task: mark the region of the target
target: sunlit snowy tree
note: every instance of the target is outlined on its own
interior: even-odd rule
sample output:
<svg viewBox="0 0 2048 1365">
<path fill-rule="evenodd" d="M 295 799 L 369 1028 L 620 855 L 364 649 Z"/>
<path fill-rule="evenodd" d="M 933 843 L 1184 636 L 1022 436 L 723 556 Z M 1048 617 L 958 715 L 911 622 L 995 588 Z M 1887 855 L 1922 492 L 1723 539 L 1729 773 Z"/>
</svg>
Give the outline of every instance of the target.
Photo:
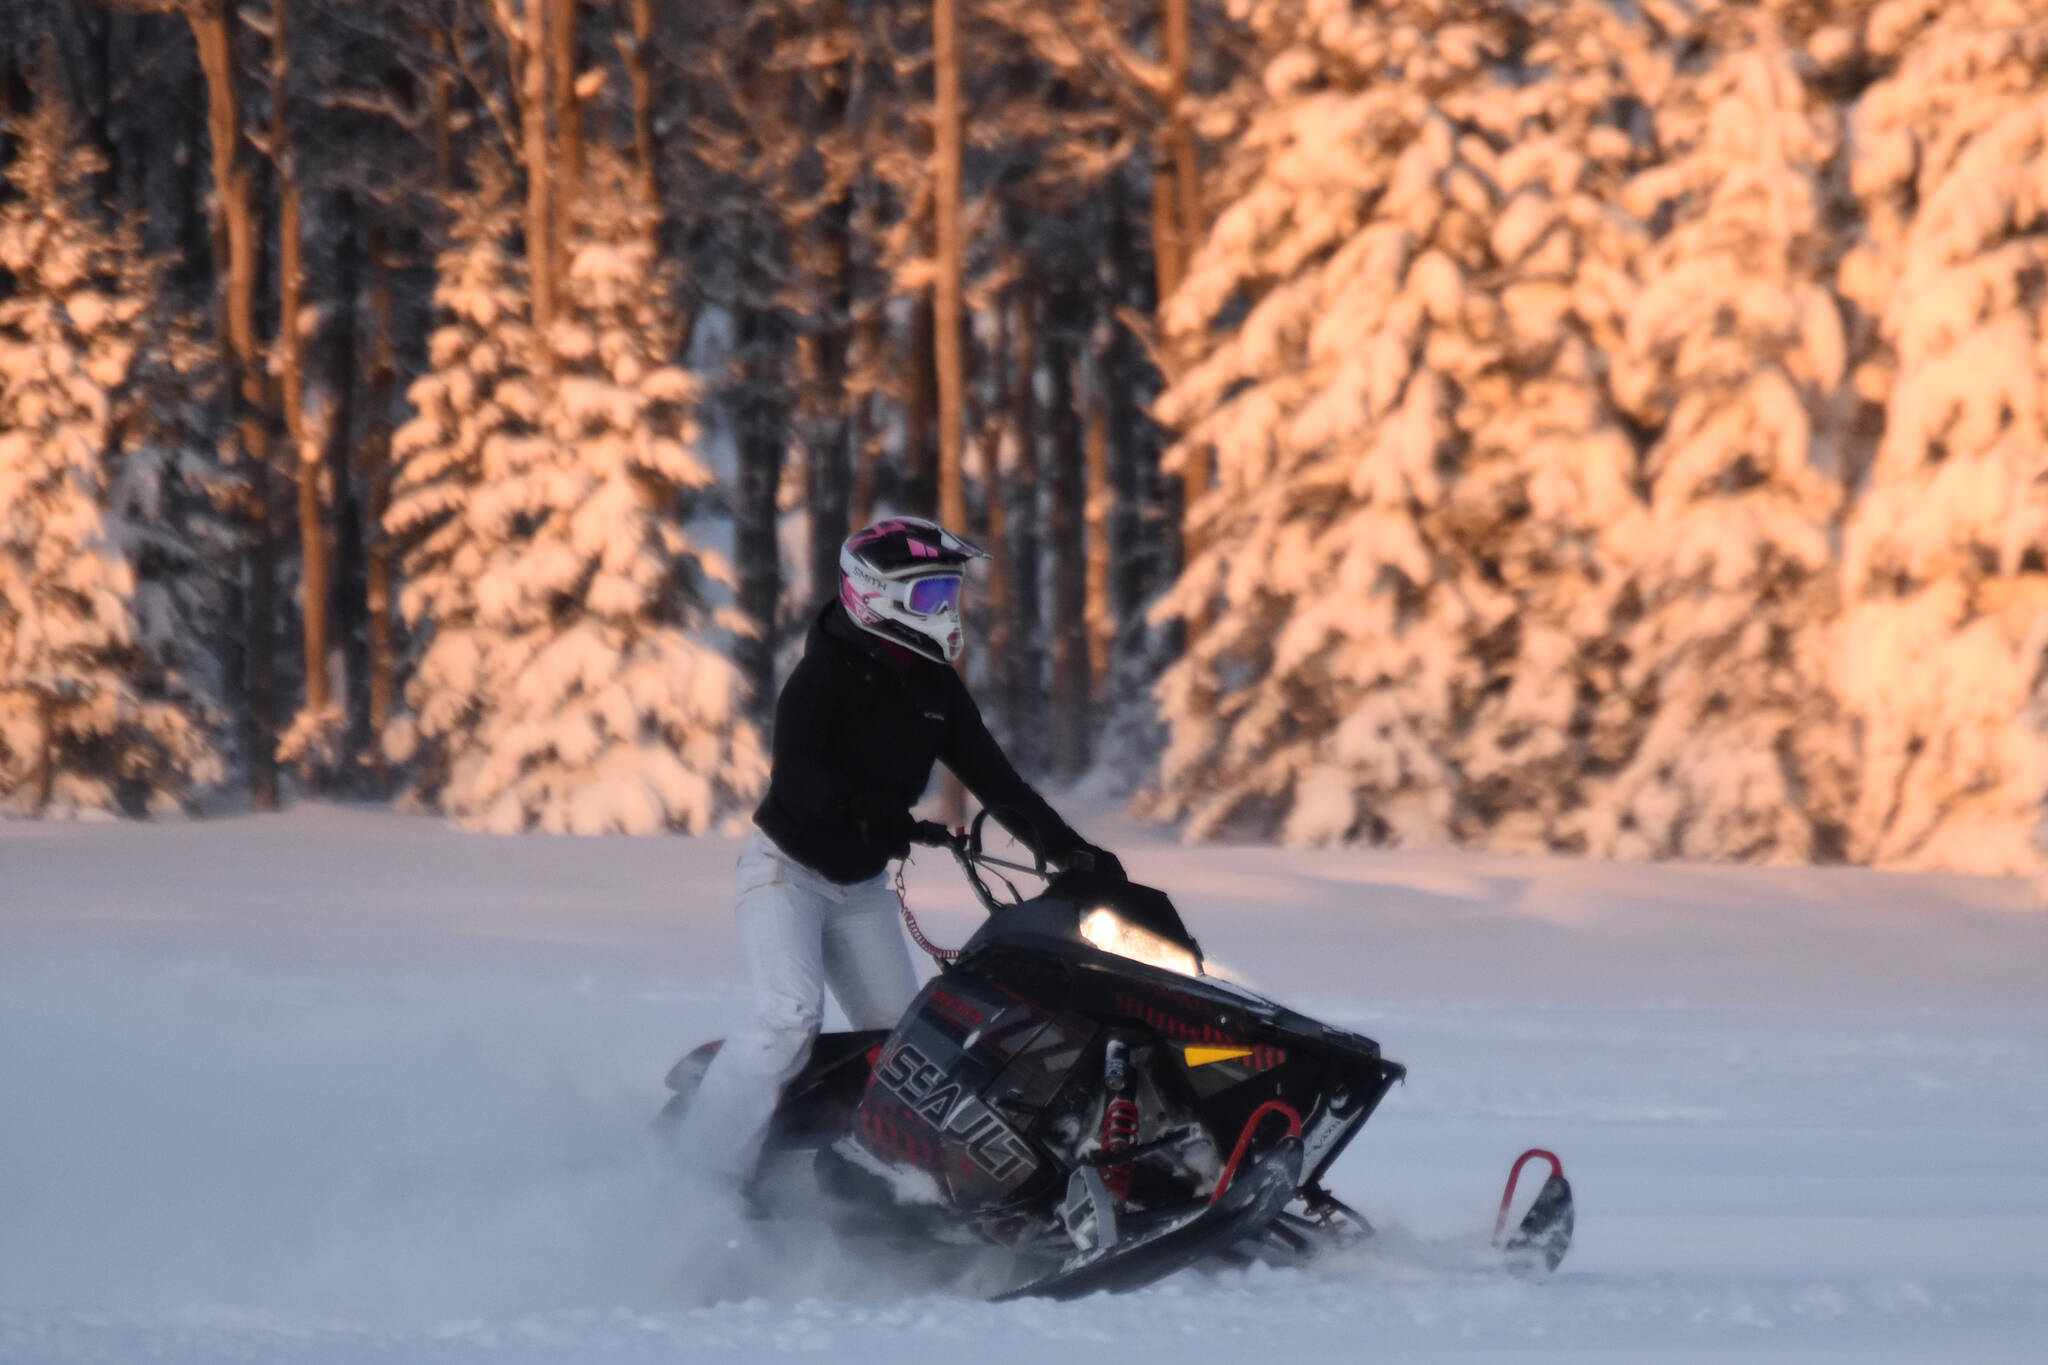
<svg viewBox="0 0 2048 1365">
<path fill-rule="evenodd" d="M 757 737 L 739 713 L 739 679 L 728 661 L 700 637 L 713 623 L 704 581 L 723 572 L 681 529 L 689 500 L 711 480 L 691 451 L 693 381 L 663 354 L 674 333 L 654 248 L 652 212 L 617 155 L 595 145 L 562 278 L 545 380 L 529 364 L 536 345 L 521 311 L 520 270 L 504 250 L 509 219 L 498 175 L 464 208 L 456 246 L 444 260 L 440 303 L 451 319 L 435 336 L 436 371 L 413 388 L 418 415 L 400 434 L 401 486 L 389 520 L 395 531 L 426 534 L 415 551 L 405 614 L 432 634 L 408 694 L 442 807 L 483 830 L 593 833 L 707 829 L 755 793 L 766 771 Z"/>
<path fill-rule="evenodd" d="M 1850 854 L 1881 865 L 2008 873 L 2035 865 L 2026 839 L 2042 797 L 2041 751 L 2022 714 L 2039 662 L 2024 646 L 2048 598 L 2048 228 L 2048 4 L 2038 0 L 1980 0 L 1968 5 L 1896 0 L 1872 13 L 1865 42 L 1891 70 L 1866 93 L 1854 117 L 1854 185 L 1866 208 L 1867 238 L 1843 268 L 1844 290 L 1880 318 L 1885 349 L 1862 376 L 1867 392 L 1885 397 L 1885 431 L 1871 475 L 1847 528 L 1842 584 L 1849 602 L 1840 683 L 1861 724 L 1863 773 Z"/>
<path fill-rule="evenodd" d="M 486 480 L 509 477 L 511 450 L 537 438 L 541 402 L 530 372 L 532 338 L 526 315 L 522 268 L 511 242 L 518 212 L 507 167 L 487 156 L 476 165 L 477 189 L 451 198 L 449 245 L 440 255 L 434 300 L 441 322 L 429 339 L 429 371 L 413 383 L 407 395 L 415 414 L 393 437 L 393 495 L 385 526 L 402 543 L 400 613 L 422 637 L 401 712 L 382 741 L 391 759 L 417 764 L 416 791 L 429 803 L 437 802 L 490 700 L 486 656 L 495 633 L 480 622 L 475 587 L 490 548 L 502 538 L 474 520 L 472 500 Z"/>
<path fill-rule="evenodd" d="M 1668 224 L 1644 259 L 1623 345 L 1615 357 L 1616 393 L 1640 428 L 1655 433 L 1645 461 L 1652 527 L 1634 567 L 1634 618 L 1624 636 L 1623 688 L 1612 700 L 1622 758 L 1617 770 L 1589 782 L 1588 849 L 1606 856 L 1802 861 L 1841 854 L 1854 762 L 1849 733 L 1831 693 L 1836 595 L 1832 521 L 1839 506 L 1840 425 L 1855 407 L 1842 401 L 1847 359 L 1841 308 L 1832 290 L 1826 170 L 1840 136 L 1831 110 L 1804 87 L 1796 57 L 1765 10 L 1713 10 L 1698 32 L 1675 34 L 1700 49 L 1664 86 L 1650 111 L 1666 160 L 1631 183 L 1624 202 L 1640 221 Z"/>
<path fill-rule="evenodd" d="M 176 808 L 222 774 L 210 733 L 217 720 L 211 688 L 203 556 L 208 548 L 183 537 L 203 520 L 207 480 L 190 413 L 178 409 L 205 382 L 191 371 L 189 342 L 161 297 L 156 270 L 138 255 L 133 231 L 116 236 L 97 221 L 89 202 L 89 186 L 103 164 L 73 133 L 65 107 L 50 98 L 16 126 L 17 152 L 4 177 L 13 194 L 0 207 L 0 262 L 13 286 L 0 305 L 0 808 L 33 815 Z"/>
<path fill-rule="evenodd" d="M 1159 405 L 1182 445 L 1213 450 L 1218 486 L 1190 515 L 1202 546 L 1161 610 L 1206 625 L 1160 685 L 1172 737 L 1161 768 L 1160 812 L 1188 816 L 1190 838 L 1241 828 L 1298 841 L 1483 839 L 1512 848 L 1564 843 L 1580 746 L 1612 666 L 1604 655 L 1628 547 L 1641 532 L 1633 444 L 1607 398 L 1601 353 L 1619 341 L 1637 235 L 1610 202 L 1640 154 L 1631 91 L 1642 72 L 1636 32 L 1603 4 L 1544 4 L 1537 24 L 1519 6 L 1470 0 L 1417 0 L 1367 7 L 1319 1 L 1253 6 L 1250 19 L 1266 47 L 1265 96 L 1231 155 L 1229 198 L 1166 313 L 1169 335 L 1194 360 Z"/>
</svg>

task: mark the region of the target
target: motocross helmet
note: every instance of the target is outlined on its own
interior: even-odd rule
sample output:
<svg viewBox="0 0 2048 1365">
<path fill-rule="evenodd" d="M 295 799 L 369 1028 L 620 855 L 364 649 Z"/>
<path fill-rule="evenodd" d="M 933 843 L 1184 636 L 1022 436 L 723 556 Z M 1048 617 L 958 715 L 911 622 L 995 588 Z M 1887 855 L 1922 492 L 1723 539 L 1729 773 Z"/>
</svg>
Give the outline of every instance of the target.
<svg viewBox="0 0 2048 1365">
<path fill-rule="evenodd" d="M 898 517 L 876 522 L 846 539 L 840 551 L 840 601 L 848 616 L 864 630 L 939 663 L 954 663 L 964 651 L 961 608 L 964 565 L 976 559 L 990 558 L 987 552 L 926 519 Z"/>
</svg>

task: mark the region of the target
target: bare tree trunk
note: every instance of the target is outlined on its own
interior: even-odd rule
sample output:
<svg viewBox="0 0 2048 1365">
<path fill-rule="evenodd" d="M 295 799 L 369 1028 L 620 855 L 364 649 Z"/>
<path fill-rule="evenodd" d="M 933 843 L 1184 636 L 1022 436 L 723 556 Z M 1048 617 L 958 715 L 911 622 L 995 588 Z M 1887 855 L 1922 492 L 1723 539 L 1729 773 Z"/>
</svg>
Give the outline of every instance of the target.
<svg viewBox="0 0 2048 1365">
<path fill-rule="evenodd" d="M 291 67 L 288 0 L 274 0 L 272 20 L 270 153 L 277 178 L 279 201 L 278 246 L 279 311 L 275 349 L 283 413 L 296 458 L 301 549 L 301 579 L 306 713 L 317 718 L 331 706 L 327 669 L 328 562 L 320 485 L 323 449 L 307 421 L 302 339 L 299 328 L 303 283 L 302 196 L 292 144 L 289 115 Z M 301 771 L 310 771 L 312 764 L 302 759 Z"/>
<path fill-rule="evenodd" d="M 365 632 L 367 639 L 369 765 L 376 794 L 388 791 L 388 773 L 382 743 L 391 718 L 396 690 L 395 648 L 392 636 L 392 577 L 391 546 L 383 526 L 390 496 L 391 399 L 396 377 L 392 263 L 383 228 L 373 223 L 368 244 L 370 338 L 366 366 L 369 428 L 359 461 L 367 497 L 367 542 L 365 554 Z"/>
<path fill-rule="evenodd" d="M 851 306 L 852 284 L 851 235 L 844 203 L 825 214 L 826 256 L 832 273 L 827 305 L 828 316 L 812 338 L 806 445 L 810 532 L 809 565 L 814 599 L 821 602 L 836 588 L 838 550 L 852 528 L 849 524 L 852 476 L 851 427 L 847 389 L 849 339 L 847 317 Z"/>
<path fill-rule="evenodd" d="M 1049 549 L 1053 558 L 1053 600 L 1051 617 L 1053 774 L 1062 781 L 1075 781 L 1087 770 L 1091 727 L 1085 490 L 1086 458 L 1074 382 L 1076 349 L 1071 338 L 1074 309 L 1068 299 L 1060 300 L 1046 319 L 1045 355 L 1048 378 L 1048 418 L 1051 428 Z"/>
<path fill-rule="evenodd" d="M 955 0 L 934 0 L 933 21 L 935 104 L 934 157 L 936 262 L 937 272 L 933 290 L 934 357 L 937 383 L 939 439 L 939 520 L 950 527 L 965 529 L 966 509 L 962 459 L 963 415 L 962 327 L 961 134 L 960 85 Z"/>
<path fill-rule="evenodd" d="M 247 470 L 246 510 L 251 532 L 246 565 L 246 697 L 245 754 L 250 767 L 252 802 L 257 810 L 274 810 L 279 802 L 275 764 L 274 557 L 269 514 L 269 447 L 264 376 L 255 336 L 256 246 L 233 65 L 232 42 L 224 0 L 185 0 L 183 12 L 192 31 L 208 94 L 208 127 L 213 175 L 215 229 L 224 270 L 219 274 L 224 375 L 236 406 L 235 428 Z"/>
<path fill-rule="evenodd" d="M 934 357 L 938 404 L 938 521 L 959 533 L 966 531 L 967 513 L 963 468 L 962 257 L 963 249 L 960 210 L 962 168 L 960 90 L 956 0 L 933 0 L 934 107 L 934 214 L 937 272 L 933 290 Z M 964 811 L 964 794 L 958 779 L 949 773 L 942 795 L 942 820 L 958 825 Z"/>
<path fill-rule="evenodd" d="M 549 16 L 549 55 L 555 69 L 555 135 L 561 144 L 561 194 L 557 208 L 557 245 L 569 240 L 569 203 L 584 180 L 584 104 L 575 92 L 575 0 L 547 0 L 554 11 Z"/>
<path fill-rule="evenodd" d="M 32 813 L 35 818 L 41 818 L 46 814 L 54 798 L 54 782 L 56 769 L 55 740 L 55 723 L 56 701 L 47 691 L 38 696 L 38 708 L 40 717 L 39 754 L 35 804 Z"/>
<path fill-rule="evenodd" d="M 436 64 L 431 80 L 430 94 L 434 179 L 437 201 L 444 201 L 453 184 L 453 142 L 452 101 L 455 76 L 448 68 L 448 38 L 436 24 L 433 28 L 433 49 L 442 60 Z"/>
<path fill-rule="evenodd" d="M 1108 603 L 1115 637 L 1108 661 L 1112 705 L 1121 706 L 1127 699 L 1120 690 L 1148 682 L 1145 612 L 1148 600 L 1171 582 L 1170 524 L 1161 513 L 1166 503 L 1160 475 L 1161 434 L 1146 412 L 1155 391 L 1155 370 L 1130 328 L 1114 326 L 1102 329 L 1096 355 L 1108 440 L 1108 467 L 1111 502 L 1107 527 L 1109 567 Z M 1133 214 L 1118 212 L 1112 219 L 1107 245 L 1111 271 L 1119 278 L 1133 279 L 1142 267 L 1140 234 Z"/>
<path fill-rule="evenodd" d="M 904 414 L 905 448 L 898 495 L 902 510 L 915 516 L 936 517 L 937 473 L 934 462 L 933 431 L 936 397 L 934 389 L 934 307 L 929 290 L 920 294 L 913 305 L 909 343 L 909 371 Z"/>
<path fill-rule="evenodd" d="M 550 95 L 558 149 L 557 167 L 560 177 L 555 191 L 553 243 L 555 271 L 564 271 L 574 224 L 574 201 L 582 187 L 582 127 L 581 104 L 576 88 L 577 0 L 546 0 L 551 9 L 548 35 L 552 76 Z"/>
<path fill-rule="evenodd" d="M 780 550 L 777 532 L 777 498 L 786 439 L 774 390 L 779 359 L 764 331 L 775 324 L 759 310 L 745 309 L 739 317 L 736 346 L 742 386 L 736 406 L 738 471 L 734 511 L 735 567 L 738 577 L 738 606 L 757 633 L 734 641 L 734 661 L 748 684 L 751 710 L 757 722 L 765 724 L 772 718 L 777 614 L 781 596 Z"/>
<path fill-rule="evenodd" d="M 525 12 L 522 34 L 507 34 L 508 43 L 523 43 L 522 136 L 528 183 L 526 245 L 535 347 L 535 368 L 544 383 L 553 376 L 551 335 L 554 321 L 556 251 L 552 199 L 552 155 L 548 133 L 548 80 L 547 7 L 554 0 L 524 0 Z"/>
<path fill-rule="evenodd" d="M 978 470 L 984 491 L 986 546 L 995 559 L 986 586 L 988 631 L 987 654 L 991 679 L 1004 688 L 998 695 L 1004 739 L 1013 744 L 1018 736 L 1014 717 L 1009 713 L 1010 696 L 1005 685 L 1017 665 L 1016 638 L 1010 600 L 1010 541 L 1004 460 L 1005 437 L 1015 424 L 1010 387 L 1004 380 L 1011 343 L 1012 320 L 1009 308 L 997 309 L 997 337 L 990 370 L 997 376 L 996 410 L 983 425 Z"/>
<path fill-rule="evenodd" d="M 329 212 L 337 225 L 326 293 L 336 302 L 318 350 L 323 387 L 332 400 L 332 420 L 326 424 L 320 489 L 328 507 L 326 539 L 329 562 L 329 659 L 338 660 L 339 685 L 333 688 L 337 723 L 336 776 L 346 773 L 352 790 L 360 794 L 362 761 L 368 744 L 365 527 L 366 503 L 356 454 L 363 441 L 360 401 L 367 395 L 367 368 L 361 362 L 363 252 L 366 232 L 365 202 L 346 189 L 331 196 Z"/>
<path fill-rule="evenodd" d="M 630 0 L 630 31 L 615 37 L 630 85 L 636 166 L 648 203 L 656 205 L 662 204 L 654 130 L 653 108 L 654 92 L 648 57 L 652 42 L 653 0 Z"/>
<path fill-rule="evenodd" d="M 844 184 L 816 219 L 822 307 L 812 337 L 814 358 L 806 400 L 809 410 L 807 492 L 810 534 L 809 558 L 814 600 L 822 601 L 836 589 L 838 552 L 851 528 L 857 426 L 848 384 L 854 344 L 854 189 Z M 850 58 L 825 72 L 827 84 L 817 108 L 818 131 L 822 137 L 845 126 L 850 105 L 854 75 Z M 826 23 L 843 28 L 849 21 L 842 4 L 830 5 Z"/>
<path fill-rule="evenodd" d="M 874 520 L 882 442 L 876 437 L 873 413 L 876 397 L 870 392 L 862 395 L 853 412 L 852 446 L 858 464 L 850 525 L 863 528 Z M 854 343 L 859 361 L 874 370 L 887 342 L 885 318 L 879 308 L 866 310 L 854 323 Z"/>
<path fill-rule="evenodd" d="M 1019 747 L 1017 762 L 1041 771 L 1047 759 L 1044 679 L 1040 665 L 1044 652 L 1040 625 L 1039 430 L 1036 390 L 1037 340 L 1034 297 L 1029 289 L 1018 289 L 1013 305 L 1015 321 L 1007 370 L 1015 433 L 1014 491 L 1007 519 L 1010 531 L 1009 562 L 997 566 L 1010 580 L 1012 650 L 1007 689 L 1012 732 Z"/>
<path fill-rule="evenodd" d="M 1166 0 L 1165 41 L 1169 80 L 1169 104 L 1168 143 L 1174 169 L 1175 197 L 1178 210 L 1179 255 L 1184 268 L 1205 229 L 1202 219 L 1198 158 L 1187 104 L 1191 50 L 1190 0 Z"/>
<path fill-rule="evenodd" d="M 1169 84 L 1165 156 L 1156 158 L 1153 212 L 1155 254 L 1159 256 L 1159 306 L 1163 310 L 1170 295 L 1184 277 L 1190 259 L 1203 231 L 1198 161 L 1187 105 L 1191 44 L 1190 0 L 1164 0 L 1164 43 Z M 1213 482 L 1209 449 L 1192 443 L 1182 451 L 1181 564 L 1190 564 L 1203 549 L 1194 528 L 1194 510 Z M 1163 235 L 1170 248 L 1161 252 L 1162 187 L 1158 176 L 1171 162 L 1170 229 Z M 1207 626 L 1207 609 L 1199 608 L 1186 619 L 1188 638 L 1198 636 Z M 1161 344 L 1169 369 L 1179 368 L 1170 346 Z"/>
<path fill-rule="evenodd" d="M 1108 701 L 1108 670 L 1117 618 L 1111 603 L 1111 567 L 1109 524 L 1113 500 L 1110 476 L 1110 442 L 1107 407 L 1103 391 L 1104 376 L 1098 366 L 1087 386 L 1085 399 L 1086 541 L 1085 569 L 1087 658 L 1091 698 L 1100 703 Z"/>
</svg>

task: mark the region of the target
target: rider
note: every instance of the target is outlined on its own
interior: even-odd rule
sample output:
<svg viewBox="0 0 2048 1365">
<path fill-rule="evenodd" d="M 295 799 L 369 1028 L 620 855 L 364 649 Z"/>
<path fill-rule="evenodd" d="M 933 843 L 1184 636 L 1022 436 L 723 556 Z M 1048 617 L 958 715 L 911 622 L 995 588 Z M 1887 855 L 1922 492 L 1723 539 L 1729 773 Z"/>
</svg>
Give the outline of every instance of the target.
<svg viewBox="0 0 2048 1365">
<path fill-rule="evenodd" d="M 953 664 L 962 655 L 962 569 L 987 553 L 927 520 L 901 517 L 878 522 L 846 539 L 840 553 L 840 593 L 813 621 L 802 658 L 783 687 L 775 710 L 770 787 L 755 815 L 757 829 L 738 861 L 736 913 L 752 989 L 751 1009 L 710 1062 L 677 1137 L 707 1178 L 735 1194 L 752 1172 L 781 1088 L 803 1067 L 820 1027 L 824 987 L 829 984 L 854 1029 L 892 1028 L 917 991 L 908 949 L 896 926 L 900 903 L 886 869 L 916 842 L 944 842 L 945 827 L 911 816 L 938 758 L 1018 837 L 1055 866 L 1115 869 L 1113 856 L 1088 844 L 1017 774 L 987 730 Z"/>
</svg>

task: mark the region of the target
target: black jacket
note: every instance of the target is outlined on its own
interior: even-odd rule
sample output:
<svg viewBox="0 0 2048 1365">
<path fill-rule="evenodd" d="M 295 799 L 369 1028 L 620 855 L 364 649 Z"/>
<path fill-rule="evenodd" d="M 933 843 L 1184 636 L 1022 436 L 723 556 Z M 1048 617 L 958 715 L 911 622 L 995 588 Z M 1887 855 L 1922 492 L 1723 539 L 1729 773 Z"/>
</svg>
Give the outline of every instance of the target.
<svg viewBox="0 0 2048 1365">
<path fill-rule="evenodd" d="M 804 655 L 782 689 L 775 712 L 770 786 L 754 821 L 787 855 L 832 881 L 846 885 L 882 873 L 895 851 L 867 840 L 856 812 L 884 801 L 906 812 L 919 800 L 929 781 L 934 760 L 941 760 L 1014 835 L 1056 860 L 1082 841 L 1013 768 L 989 733 L 965 685 L 951 668 L 899 649 L 892 658 L 883 642 L 856 626 L 835 600 L 822 611 L 809 632 Z"/>
</svg>

